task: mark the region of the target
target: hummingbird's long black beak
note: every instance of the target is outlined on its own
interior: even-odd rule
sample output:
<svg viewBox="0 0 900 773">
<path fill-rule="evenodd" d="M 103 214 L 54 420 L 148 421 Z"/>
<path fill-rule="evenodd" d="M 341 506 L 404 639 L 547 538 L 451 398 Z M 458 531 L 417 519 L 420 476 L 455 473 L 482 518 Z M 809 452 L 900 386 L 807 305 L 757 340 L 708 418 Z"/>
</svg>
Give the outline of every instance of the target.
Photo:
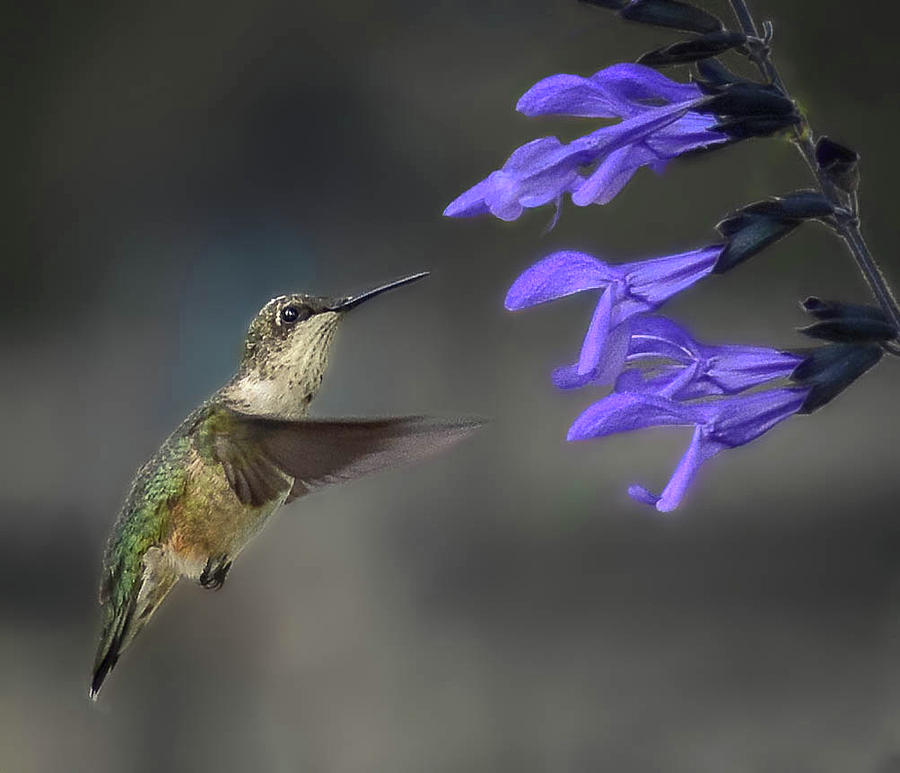
<svg viewBox="0 0 900 773">
<path fill-rule="evenodd" d="M 369 290 L 360 294 L 336 299 L 326 308 L 330 311 L 347 311 L 385 292 L 421 280 L 431 273 L 426 271 L 405 277 Z"/>
</svg>

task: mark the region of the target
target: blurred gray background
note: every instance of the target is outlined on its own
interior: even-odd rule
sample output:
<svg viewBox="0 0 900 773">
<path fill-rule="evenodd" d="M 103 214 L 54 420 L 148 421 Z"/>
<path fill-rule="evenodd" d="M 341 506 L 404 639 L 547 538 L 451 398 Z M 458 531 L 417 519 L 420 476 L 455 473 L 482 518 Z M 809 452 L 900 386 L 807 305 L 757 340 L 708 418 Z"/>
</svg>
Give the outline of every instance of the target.
<svg viewBox="0 0 900 773">
<path fill-rule="evenodd" d="M 444 204 L 502 163 L 514 146 L 543 133 L 574 137 L 592 122 L 526 119 L 513 111 L 516 98 L 535 80 L 555 72 L 589 73 L 676 38 L 568 0 L 276 2 L 189 0 L 131 3 L 35 1 L 6 4 L 8 94 L 3 146 L 9 153 L 5 176 L 0 496 L 0 771 L 438 771 L 893 772 L 900 770 L 900 530 L 896 509 L 897 365 L 886 361 L 836 402 L 708 465 L 681 510 L 665 517 L 626 498 L 629 482 L 663 485 L 688 440 L 689 431 L 650 431 L 572 447 L 562 442 L 568 424 L 598 393 L 554 393 L 548 371 L 576 353 L 594 300 L 584 296 L 514 316 L 501 310 L 504 291 L 520 270 L 555 248 L 580 248 L 617 261 L 697 247 L 714 238 L 713 223 L 737 205 L 808 184 L 800 157 L 784 142 L 756 142 L 673 164 L 662 179 L 644 171 L 606 208 L 566 208 L 556 230 L 540 235 L 552 214 L 542 209 L 514 222 L 442 220 Z M 490 415 L 493 425 L 466 445 L 420 467 L 329 490 L 289 507 L 243 555 L 220 594 L 182 583 L 116 669 L 96 707 L 85 696 L 99 622 L 96 589 L 102 546 L 133 472 L 191 408 L 230 377 L 249 318 L 270 296 L 288 291 L 346 292 L 423 268 L 434 271 L 428 282 L 381 299 L 345 323 L 316 414 L 427 413 Z M 865 229 L 891 278 L 900 280 L 895 194 L 898 60 L 893 12 L 877 0 L 758 1 L 755 9 L 776 21 L 777 61 L 817 127 L 862 152 Z M 810 294 L 865 301 L 867 294 L 847 255 L 825 230 L 809 227 L 734 272 L 697 285 L 666 308 L 708 341 L 797 346 L 798 299 Z"/>
</svg>

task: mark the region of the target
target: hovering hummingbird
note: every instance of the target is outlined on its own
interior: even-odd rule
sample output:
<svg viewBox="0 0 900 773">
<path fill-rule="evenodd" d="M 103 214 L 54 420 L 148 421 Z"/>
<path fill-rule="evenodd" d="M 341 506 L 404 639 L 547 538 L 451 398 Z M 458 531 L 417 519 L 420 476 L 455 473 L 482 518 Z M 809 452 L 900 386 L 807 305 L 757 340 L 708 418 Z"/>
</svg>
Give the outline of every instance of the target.
<svg viewBox="0 0 900 773">
<path fill-rule="evenodd" d="M 271 299 L 250 324 L 238 371 L 226 385 L 190 414 L 138 473 L 114 527 L 106 549 L 99 596 L 105 615 L 90 688 L 90 698 L 95 699 L 108 673 L 181 576 L 198 582 L 203 588 L 220 589 L 237 555 L 279 507 L 325 485 L 351 480 L 385 468 L 410 463 L 463 439 L 481 424 L 472 420 L 447 420 L 416 416 L 376 419 L 307 419 L 307 408 L 321 386 L 335 330 L 347 312 L 383 292 L 423 279 L 425 271 L 353 296 L 333 298 L 294 294 Z"/>
</svg>

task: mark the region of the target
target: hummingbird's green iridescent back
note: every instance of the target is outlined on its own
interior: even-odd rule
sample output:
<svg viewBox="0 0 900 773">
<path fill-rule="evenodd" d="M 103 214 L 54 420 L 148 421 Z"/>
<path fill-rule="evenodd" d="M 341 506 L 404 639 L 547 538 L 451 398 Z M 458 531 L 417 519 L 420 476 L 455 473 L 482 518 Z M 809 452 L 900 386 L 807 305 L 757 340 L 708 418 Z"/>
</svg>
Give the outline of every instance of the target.
<svg viewBox="0 0 900 773">
<path fill-rule="evenodd" d="M 94 667 L 92 697 L 125 648 L 178 578 L 173 571 L 171 579 L 160 572 L 161 594 L 153 607 L 145 612 L 136 614 L 137 599 L 146 569 L 144 559 L 149 551 L 162 543 L 169 527 L 171 507 L 184 492 L 188 472 L 183 462 L 192 444 L 184 428 L 191 418 L 168 439 L 157 453 L 139 470 L 107 544 L 100 590 L 100 602 L 104 607 L 104 625 Z"/>
<path fill-rule="evenodd" d="M 100 594 L 102 604 L 109 603 L 108 615 L 127 603 L 143 571 L 141 564 L 144 553 L 150 548 L 161 543 L 168 531 L 172 507 L 184 493 L 188 474 L 185 462 L 192 444 L 185 427 L 195 421 L 193 414 L 164 444 L 160 449 L 138 472 L 125 503 L 115 524 L 104 556 L 104 571 Z"/>
</svg>

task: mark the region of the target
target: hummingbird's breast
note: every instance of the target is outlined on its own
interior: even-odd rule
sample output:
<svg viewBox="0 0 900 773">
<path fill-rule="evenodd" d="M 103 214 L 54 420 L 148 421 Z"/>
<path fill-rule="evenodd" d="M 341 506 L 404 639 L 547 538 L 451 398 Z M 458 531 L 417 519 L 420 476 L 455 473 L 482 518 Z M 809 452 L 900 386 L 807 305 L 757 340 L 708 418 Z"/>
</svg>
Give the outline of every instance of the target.
<svg viewBox="0 0 900 773">
<path fill-rule="evenodd" d="M 220 464 L 211 462 L 193 448 L 189 453 L 186 467 L 187 477 L 183 496 L 171 508 L 171 525 L 165 551 L 179 573 L 194 579 L 199 577 L 210 558 L 217 560 L 224 557 L 232 560 L 261 529 L 268 519 L 283 503 L 290 490 L 292 480 L 286 476 L 284 492 L 280 497 L 256 507 L 241 503 L 229 484 Z"/>
</svg>

